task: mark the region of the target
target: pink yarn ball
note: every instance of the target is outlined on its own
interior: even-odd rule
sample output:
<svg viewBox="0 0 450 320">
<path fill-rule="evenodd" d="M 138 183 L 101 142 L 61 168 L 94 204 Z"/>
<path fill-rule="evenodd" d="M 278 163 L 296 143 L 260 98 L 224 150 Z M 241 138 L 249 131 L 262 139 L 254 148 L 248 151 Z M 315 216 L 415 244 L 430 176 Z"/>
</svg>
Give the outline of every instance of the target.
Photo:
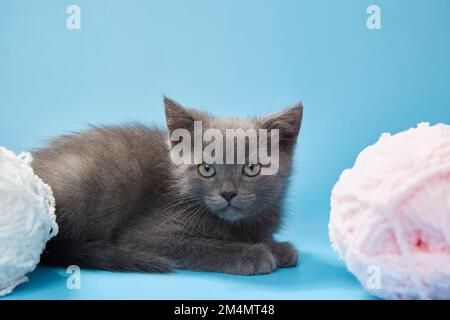
<svg viewBox="0 0 450 320">
<path fill-rule="evenodd" d="M 332 191 L 329 233 L 333 248 L 337 251 L 349 270 L 370 293 L 385 299 L 450 299 L 450 126 L 443 124 L 431 126 L 427 123 L 421 123 L 416 127 L 394 135 L 383 134 L 375 144 L 366 148 L 359 154 L 353 167 L 344 171 Z"/>
</svg>

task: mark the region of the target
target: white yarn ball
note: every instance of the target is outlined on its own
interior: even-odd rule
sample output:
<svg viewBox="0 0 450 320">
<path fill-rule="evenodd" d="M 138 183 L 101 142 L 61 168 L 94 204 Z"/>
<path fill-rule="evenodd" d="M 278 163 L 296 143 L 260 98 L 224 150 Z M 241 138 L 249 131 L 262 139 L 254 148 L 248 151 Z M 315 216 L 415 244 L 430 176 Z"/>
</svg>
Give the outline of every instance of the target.
<svg viewBox="0 0 450 320">
<path fill-rule="evenodd" d="M 50 187 L 35 175 L 31 166 L 32 158 L 29 153 L 22 153 L 18 155 L 0 146 L 0 296 L 11 292 L 16 286 L 28 280 L 26 274 L 34 270 L 38 262 L 48 240 L 57 234 L 58 230 L 55 214 L 55 201 Z"/>
<path fill-rule="evenodd" d="M 450 299 L 450 126 L 442 124 L 431 126 L 427 123 L 421 123 L 416 127 L 394 135 L 383 134 L 377 143 L 364 149 L 359 155 L 353 167 L 344 171 L 332 191 L 329 233 L 333 248 L 338 252 L 348 268 L 368 291 L 379 297 L 389 299 Z"/>
</svg>

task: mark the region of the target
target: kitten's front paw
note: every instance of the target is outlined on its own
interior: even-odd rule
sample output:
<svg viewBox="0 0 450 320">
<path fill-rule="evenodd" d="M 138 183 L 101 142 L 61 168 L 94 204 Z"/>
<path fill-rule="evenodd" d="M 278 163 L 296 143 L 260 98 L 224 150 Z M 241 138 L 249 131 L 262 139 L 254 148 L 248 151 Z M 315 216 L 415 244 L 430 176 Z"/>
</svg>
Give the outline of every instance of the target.
<svg viewBox="0 0 450 320">
<path fill-rule="evenodd" d="M 247 247 L 243 250 L 242 254 L 237 262 L 230 272 L 230 273 L 244 275 L 251 275 L 264 274 L 271 273 L 277 266 L 276 260 L 275 256 L 271 252 L 270 248 L 263 244 L 256 244 L 251 246 Z"/>
<path fill-rule="evenodd" d="M 290 243 L 286 242 L 277 242 L 273 241 L 270 245 L 272 252 L 275 256 L 277 260 L 277 265 L 280 267 L 291 267 L 297 265 L 299 257 L 297 250 Z"/>
</svg>

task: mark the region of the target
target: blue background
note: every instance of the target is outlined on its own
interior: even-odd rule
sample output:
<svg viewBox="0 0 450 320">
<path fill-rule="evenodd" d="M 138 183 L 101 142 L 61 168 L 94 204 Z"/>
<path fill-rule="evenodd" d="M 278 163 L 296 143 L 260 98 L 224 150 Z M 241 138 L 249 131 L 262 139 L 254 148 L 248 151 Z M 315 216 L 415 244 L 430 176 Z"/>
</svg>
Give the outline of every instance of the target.
<svg viewBox="0 0 450 320">
<path fill-rule="evenodd" d="M 296 175 L 289 193 L 286 223 L 278 238 L 293 241 L 302 253 L 302 262 L 297 268 L 280 270 L 270 275 L 248 277 L 181 271 L 166 275 L 117 274 L 82 270 L 82 290 L 66 290 L 66 270 L 40 267 L 30 277 L 30 283 L 21 286 L 6 298 L 70 298 L 190 298 L 279 299 L 317 298 L 358 299 L 370 298 L 330 248 L 327 233 L 330 191 L 343 169 L 350 167 L 359 151 L 376 140 L 382 132 L 398 132 L 423 121 L 448 123 L 450 119 L 450 6 L 449 0 L 379 0 L 239 1 L 235 0 L 145 1 L 102 1 L 98 0 L 48 1 L 0 0 L 0 144 L 17 152 L 39 146 L 45 139 L 64 133 L 85 128 L 88 123 L 121 123 L 134 120 L 164 124 L 162 95 L 166 94 L 188 106 L 195 106 L 220 115 L 256 115 L 276 111 L 302 99 L 305 106 L 304 121 L 296 157 Z M 366 8 L 371 4 L 380 5 L 382 14 L 382 30 L 368 30 Z M 81 30 L 68 30 L 66 9 L 72 3 L 81 7 Z"/>
</svg>

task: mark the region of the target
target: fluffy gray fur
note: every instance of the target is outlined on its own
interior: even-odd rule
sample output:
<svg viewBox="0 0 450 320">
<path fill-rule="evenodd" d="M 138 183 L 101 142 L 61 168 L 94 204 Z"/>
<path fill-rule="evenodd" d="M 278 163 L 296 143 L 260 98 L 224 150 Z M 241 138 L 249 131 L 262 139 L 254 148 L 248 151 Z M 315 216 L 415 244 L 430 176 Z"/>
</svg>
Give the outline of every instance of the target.
<svg viewBox="0 0 450 320">
<path fill-rule="evenodd" d="M 205 129 L 210 127 L 222 130 L 229 128 L 280 129 L 280 167 L 277 175 L 248 177 L 242 174 L 242 164 L 230 165 L 216 165 L 216 176 L 204 179 L 198 172 L 197 165 L 174 165 L 169 156 L 168 132 L 138 124 L 122 126 L 94 127 L 84 132 L 62 136 L 51 141 L 46 147 L 33 151 L 35 172 L 52 187 L 56 200 L 56 213 L 61 232 L 48 243 L 41 262 L 50 265 L 66 266 L 75 264 L 81 267 L 117 271 L 168 272 L 175 268 L 249 275 L 269 273 L 278 267 L 296 266 L 298 253 L 290 243 L 274 241 L 272 235 L 279 228 L 285 194 L 291 169 L 293 154 L 301 123 L 303 107 L 299 104 L 267 117 L 248 119 L 214 117 L 196 110 L 184 108 L 175 101 L 165 98 L 164 102 L 169 133 L 178 128 L 192 129 L 193 120 L 201 120 Z M 225 190 L 237 194 L 231 201 L 234 206 L 225 208 L 226 200 L 219 195 Z"/>
</svg>

